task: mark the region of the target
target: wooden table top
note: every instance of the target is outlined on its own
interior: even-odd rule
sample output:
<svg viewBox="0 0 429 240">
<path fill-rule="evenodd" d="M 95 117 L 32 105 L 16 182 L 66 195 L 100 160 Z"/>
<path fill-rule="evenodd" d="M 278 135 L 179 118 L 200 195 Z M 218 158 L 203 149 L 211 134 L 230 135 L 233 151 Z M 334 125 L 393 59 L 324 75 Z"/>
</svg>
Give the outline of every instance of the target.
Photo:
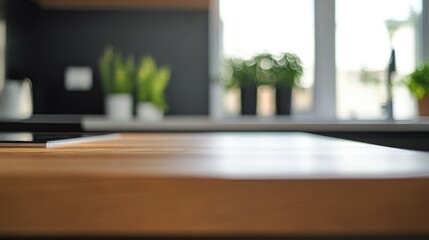
<svg viewBox="0 0 429 240">
<path fill-rule="evenodd" d="M 120 140 L 71 145 L 55 148 L 0 148 L 0 235 L 112 235 L 307 235 L 330 235 L 429 234 L 429 153 L 395 149 L 312 135 L 296 133 L 213 133 L 183 134 L 123 134 Z"/>
</svg>

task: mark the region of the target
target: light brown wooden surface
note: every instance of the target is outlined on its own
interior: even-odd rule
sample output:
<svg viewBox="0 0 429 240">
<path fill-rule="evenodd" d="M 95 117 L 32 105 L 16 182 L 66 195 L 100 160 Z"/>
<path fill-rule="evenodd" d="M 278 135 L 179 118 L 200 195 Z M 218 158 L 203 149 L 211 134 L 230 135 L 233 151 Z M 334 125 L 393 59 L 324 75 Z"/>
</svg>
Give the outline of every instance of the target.
<svg viewBox="0 0 429 240">
<path fill-rule="evenodd" d="M 259 134 L 214 133 L 210 134 L 147 134 L 123 135 L 122 139 L 113 141 L 72 145 L 58 148 L 44 149 L 0 148 L 0 234 L 32 235 L 36 234 L 49 235 L 217 235 L 359 235 L 429 234 L 429 211 L 427 207 L 429 200 L 429 154 L 388 148 L 302 134 L 289 134 L 285 133 Z"/>
</svg>

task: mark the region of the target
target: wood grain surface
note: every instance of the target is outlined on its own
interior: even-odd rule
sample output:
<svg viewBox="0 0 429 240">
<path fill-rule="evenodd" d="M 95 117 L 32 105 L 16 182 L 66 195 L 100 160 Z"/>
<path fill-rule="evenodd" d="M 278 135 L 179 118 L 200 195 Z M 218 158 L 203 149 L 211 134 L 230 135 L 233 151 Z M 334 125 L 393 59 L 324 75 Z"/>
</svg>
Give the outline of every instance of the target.
<svg viewBox="0 0 429 240">
<path fill-rule="evenodd" d="M 362 235 L 429 234 L 429 190 L 429 158 L 427 153 L 401 150 L 303 134 L 271 133 L 214 133 L 210 134 L 124 134 L 121 140 L 73 145 L 49 149 L 0 148 L 0 235 L 158 235 L 162 236 L 223 235 L 290 235 L 294 236 L 329 235 Z"/>
</svg>

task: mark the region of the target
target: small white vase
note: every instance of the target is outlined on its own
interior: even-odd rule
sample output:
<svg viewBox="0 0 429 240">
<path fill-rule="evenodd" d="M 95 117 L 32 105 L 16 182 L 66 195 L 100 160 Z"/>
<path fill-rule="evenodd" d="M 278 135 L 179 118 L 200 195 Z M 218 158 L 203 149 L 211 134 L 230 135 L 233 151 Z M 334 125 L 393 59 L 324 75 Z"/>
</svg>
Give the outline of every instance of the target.
<svg viewBox="0 0 429 240">
<path fill-rule="evenodd" d="M 31 117 L 33 111 L 32 104 L 32 95 L 31 82 L 29 79 L 25 79 L 21 81 L 15 80 L 7 80 L 2 91 L 0 89 L 0 119 L 26 119 Z"/>
<path fill-rule="evenodd" d="M 147 102 L 139 102 L 137 106 L 137 115 L 138 119 L 145 121 L 158 121 L 163 119 L 163 112 L 161 111 L 152 104 L 153 103 Z"/>
<path fill-rule="evenodd" d="M 109 119 L 118 120 L 128 120 L 132 119 L 132 105 L 133 103 L 131 94 L 127 94 L 123 93 L 125 94 L 110 94 L 106 96 L 105 103 L 106 114 Z"/>
</svg>

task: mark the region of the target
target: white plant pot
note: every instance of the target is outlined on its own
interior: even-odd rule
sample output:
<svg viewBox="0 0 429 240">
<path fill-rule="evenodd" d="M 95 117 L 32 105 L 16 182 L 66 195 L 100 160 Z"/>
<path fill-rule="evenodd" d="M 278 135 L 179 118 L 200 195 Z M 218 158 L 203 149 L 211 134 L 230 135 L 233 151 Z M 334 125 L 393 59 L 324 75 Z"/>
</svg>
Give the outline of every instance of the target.
<svg viewBox="0 0 429 240">
<path fill-rule="evenodd" d="M 118 120 L 128 120 L 132 119 L 132 105 L 133 103 L 131 94 L 110 94 L 106 96 L 105 103 L 106 114 L 109 119 Z"/>
<path fill-rule="evenodd" d="M 137 115 L 138 119 L 145 121 L 158 121 L 163 119 L 163 112 L 161 111 L 157 108 L 151 103 L 147 102 L 139 102 L 137 106 Z"/>
<path fill-rule="evenodd" d="M 26 119 L 31 117 L 33 109 L 32 106 L 32 97 L 31 82 L 29 79 L 25 79 L 21 81 L 15 80 L 7 80 L 2 91 L 0 91 L 0 119 Z"/>
</svg>

